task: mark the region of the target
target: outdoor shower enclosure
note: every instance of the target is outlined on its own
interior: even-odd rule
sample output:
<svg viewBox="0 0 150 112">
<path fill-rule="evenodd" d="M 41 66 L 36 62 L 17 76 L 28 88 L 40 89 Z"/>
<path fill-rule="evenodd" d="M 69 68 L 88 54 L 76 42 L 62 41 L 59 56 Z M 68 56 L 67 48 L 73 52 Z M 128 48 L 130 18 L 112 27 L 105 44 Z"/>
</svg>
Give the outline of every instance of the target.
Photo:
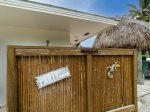
<svg viewBox="0 0 150 112">
<path fill-rule="evenodd" d="M 7 90 L 8 96 L 7 100 L 8 112 L 103 112 L 107 111 L 114 112 L 119 112 L 123 111 L 127 112 L 133 111 L 137 111 L 137 78 L 137 63 L 136 50 L 122 49 L 87 49 L 81 50 L 73 48 L 61 48 L 39 47 L 11 46 L 8 46 L 8 69 Z M 35 82 L 35 77 L 62 67 L 68 66 L 70 70 L 71 76 L 67 78 L 47 86 L 39 90 Z M 113 72 L 113 78 L 109 78 L 107 68 L 115 62 L 117 62 L 121 65 L 118 69 Z"/>
</svg>

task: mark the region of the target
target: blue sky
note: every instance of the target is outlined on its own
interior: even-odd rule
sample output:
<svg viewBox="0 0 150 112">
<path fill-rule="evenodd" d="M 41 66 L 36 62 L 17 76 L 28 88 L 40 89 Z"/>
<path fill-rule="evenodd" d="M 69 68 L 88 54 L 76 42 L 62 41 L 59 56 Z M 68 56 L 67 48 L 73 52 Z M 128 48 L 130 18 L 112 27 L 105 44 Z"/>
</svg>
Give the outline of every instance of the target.
<svg viewBox="0 0 150 112">
<path fill-rule="evenodd" d="M 104 16 L 108 16 L 111 17 L 124 15 L 128 13 L 128 8 L 129 10 L 128 4 L 138 4 L 138 1 L 140 0 L 31 0 L 29 1 L 34 1 L 44 3 L 51 4 L 53 5 L 67 8 L 81 11 L 86 12 L 92 13 Z"/>
<path fill-rule="evenodd" d="M 128 4 L 138 4 L 139 0 L 31 0 L 29 1 L 34 1 L 38 2 L 45 3 L 53 5 L 67 8 L 75 10 L 77 10 L 81 11 L 95 14 L 103 16 L 112 17 L 120 16 L 128 14 L 128 10 L 129 10 Z M 81 43 L 82 45 L 87 47 L 91 47 L 95 38 L 91 38 Z"/>
</svg>

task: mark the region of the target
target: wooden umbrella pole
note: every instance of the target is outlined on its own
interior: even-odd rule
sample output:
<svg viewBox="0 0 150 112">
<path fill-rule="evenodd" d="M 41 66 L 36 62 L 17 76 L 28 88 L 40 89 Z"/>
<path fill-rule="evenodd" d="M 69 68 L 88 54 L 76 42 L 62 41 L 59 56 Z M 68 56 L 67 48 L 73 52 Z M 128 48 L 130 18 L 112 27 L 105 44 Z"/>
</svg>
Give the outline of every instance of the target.
<svg viewBox="0 0 150 112">
<path fill-rule="evenodd" d="M 145 52 L 146 58 L 149 58 L 150 54 L 149 56 L 149 51 L 148 50 Z"/>
<path fill-rule="evenodd" d="M 140 50 L 138 50 L 138 84 L 144 85 L 144 77 L 142 69 L 142 51 Z"/>
</svg>

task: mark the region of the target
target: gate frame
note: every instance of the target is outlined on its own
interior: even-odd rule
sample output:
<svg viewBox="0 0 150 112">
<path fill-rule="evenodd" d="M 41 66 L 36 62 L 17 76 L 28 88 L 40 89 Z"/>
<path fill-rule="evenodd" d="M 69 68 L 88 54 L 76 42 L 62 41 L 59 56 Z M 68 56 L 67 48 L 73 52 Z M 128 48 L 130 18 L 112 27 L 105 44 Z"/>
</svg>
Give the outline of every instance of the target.
<svg viewBox="0 0 150 112">
<path fill-rule="evenodd" d="M 22 55 L 26 56 L 43 55 L 86 55 L 87 57 L 87 80 L 87 100 L 88 112 L 93 112 L 93 103 L 91 86 L 92 86 L 92 63 L 91 65 L 92 59 L 92 55 L 133 55 L 133 68 L 132 68 L 134 73 L 133 74 L 133 97 L 133 104 L 119 108 L 108 111 L 109 112 L 137 112 L 137 50 L 133 49 L 118 49 L 114 48 L 96 49 L 80 49 L 64 47 L 52 47 L 34 46 L 21 46 L 9 45 L 7 48 L 7 107 L 8 112 L 18 112 L 18 107 L 17 109 L 18 101 L 18 93 L 17 87 L 18 89 L 17 80 L 17 76 L 16 72 L 17 70 L 15 66 L 16 64 L 16 56 L 20 56 Z M 50 50 L 53 50 L 53 52 L 50 52 Z M 43 49 L 45 50 L 47 51 L 43 51 Z"/>
</svg>

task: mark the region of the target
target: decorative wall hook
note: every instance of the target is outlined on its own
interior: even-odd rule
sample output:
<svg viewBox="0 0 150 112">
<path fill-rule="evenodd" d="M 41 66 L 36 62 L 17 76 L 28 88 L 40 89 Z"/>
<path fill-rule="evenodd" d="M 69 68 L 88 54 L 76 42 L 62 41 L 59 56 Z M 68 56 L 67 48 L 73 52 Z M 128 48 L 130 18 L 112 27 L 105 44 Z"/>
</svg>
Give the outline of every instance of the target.
<svg viewBox="0 0 150 112">
<path fill-rule="evenodd" d="M 106 69 L 106 72 L 109 78 L 113 78 L 114 72 L 117 71 L 117 70 L 120 66 L 121 65 L 117 62 L 115 62 L 115 63 L 110 66 L 109 65 Z"/>
</svg>

